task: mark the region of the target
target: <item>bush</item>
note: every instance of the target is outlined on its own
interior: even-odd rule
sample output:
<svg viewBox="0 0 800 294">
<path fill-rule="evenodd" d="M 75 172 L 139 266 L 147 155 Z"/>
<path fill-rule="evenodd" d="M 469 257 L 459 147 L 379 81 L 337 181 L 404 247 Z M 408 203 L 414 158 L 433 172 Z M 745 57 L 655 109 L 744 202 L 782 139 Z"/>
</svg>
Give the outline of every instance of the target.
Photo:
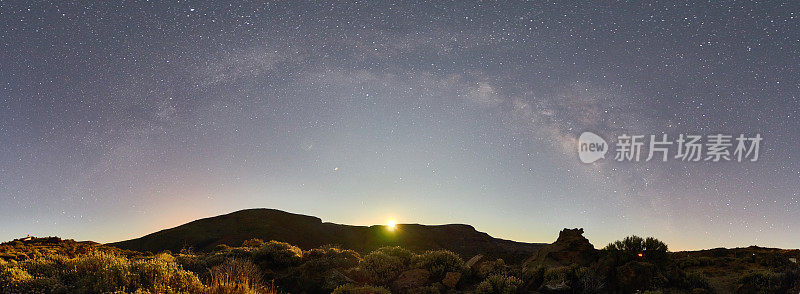
<svg viewBox="0 0 800 294">
<path fill-rule="evenodd" d="M 368 279 L 371 283 L 381 285 L 386 285 L 396 278 L 404 269 L 407 266 L 398 258 L 379 251 L 375 251 L 367 255 L 366 255 L 361 263 L 361 267 L 366 273 Z"/>
<path fill-rule="evenodd" d="M 130 283 L 131 272 L 130 271 L 130 261 L 125 258 L 103 253 L 83 256 L 69 261 L 66 265 L 65 271 L 62 280 L 67 281 L 67 286 L 76 292 L 85 293 L 98 293 L 122 291 L 126 289 L 134 289 L 139 288 Z"/>
<path fill-rule="evenodd" d="M 303 255 L 302 249 L 287 243 L 275 241 L 271 241 L 262 245 L 255 250 L 252 255 L 253 261 L 262 268 L 267 269 L 282 269 L 299 264 Z"/>
<path fill-rule="evenodd" d="M 23 269 L 34 276 L 41 277 L 54 277 L 62 274 L 63 269 L 66 267 L 63 265 L 70 261 L 69 259 L 57 255 L 46 258 L 42 258 L 30 260 L 26 260 L 18 264 L 23 268 Z"/>
<path fill-rule="evenodd" d="M 220 245 L 216 245 L 212 251 L 215 252 L 223 252 L 228 251 L 232 248 L 231 247 L 225 244 L 218 244 Z"/>
<path fill-rule="evenodd" d="M 653 263 L 661 268 L 663 268 L 668 260 L 668 248 L 666 244 L 654 238 L 650 237 L 644 239 L 637 236 L 633 235 L 620 240 L 616 241 L 607 245 L 603 250 L 607 254 L 611 255 L 614 259 L 616 265 L 621 265 L 633 260 L 636 260 Z"/>
<path fill-rule="evenodd" d="M 365 256 L 361 262 L 360 266 L 369 281 L 374 284 L 382 285 L 386 285 L 396 278 L 403 271 L 410 267 L 415 254 L 408 250 L 402 248 L 398 246 L 392 247 L 383 247 L 376 250 Z"/>
<path fill-rule="evenodd" d="M 685 282 L 686 280 L 685 287 L 688 289 L 694 289 L 698 288 L 705 289 L 712 289 L 707 278 L 701 274 L 697 272 L 691 272 L 686 275 Z"/>
<path fill-rule="evenodd" d="M 508 274 L 509 267 L 505 263 L 503 259 L 495 259 L 497 260 L 481 263 L 477 270 L 476 274 L 479 278 L 483 279 L 491 275 L 497 274 L 502 275 Z"/>
<path fill-rule="evenodd" d="M 251 239 L 244 241 L 242 245 L 243 247 L 254 248 L 258 248 L 265 245 L 266 244 L 263 240 L 255 238 L 254 238 L 252 239 Z"/>
<path fill-rule="evenodd" d="M 437 284 L 435 285 L 423 286 L 410 289 L 407 293 L 422 294 L 439 294 L 441 293 L 440 288 L 436 286 L 441 284 Z"/>
<path fill-rule="evenodd" d="M 702 257 L 698 258 L 698 265 L 701 266 L 711 266 L 715 263 L 713 258 L 709 257 Z"/>
<path fill-rule="evenodd" d="M 131 261 L 124 257 L 103 253 L 98 253 L 70 259 L 57 256 L 24 261 L 16 265 L 6 264 L 0 267 L 0 292 L 24 293 L 99 293 L 138 290 L 157 293 L 194 293 L 201 292 L 204 288 L 196 275 L 181 268 L 170 255 L 164 254 L 152 258 Z"/>
<path fill-rule="evenodd" d="M 246 260 L 232 259 L 226 261 L 222 264 L 214 267 L 210 270 L 210 280 L 208 293 L 265 293 L 271 291 L 262 283 L 261 272 L 257 266 L 251 262 Z"/>
<path fill-rule="evenodd" d="M 223 253 L 226 260 L 227 259 L 252 259 L 254 254 L 253 250 L 252 248 L 242 247 L 233 247 L 228 251 Z"/>
<path fill-rule="evenodd" d="M 444 250 L 436 250 L 434 251 L 428 251 L 415 257 L 414 263 L 415 267 L 428 270 L 431 274 L 431 279 L 437 281 L 442 280 L 447 272 L 460 272 L 464 266 L 464 261 L 456 254 L 450 251 Z"/>
<path fill-rule="evenodd" d="M 538 266 L 534 268 L 527 268 L 523 269 L 522 275 L 527 287 L 534 289 L 538 289 L 544 282 L 544 276 L 546 269 L 544 266 Z"/>
<path fill-rule="evenodd" d="M 175 258 L 170 255 L 161 254 L 152 259 L 146 260 L 134 261 L 131 265 L 131 278 L 136 280 L 130 283 L 140 289 L 146 289 L 158 293 L 168 293 L 172 292 L 185 293 L 195 293 L 202 290 L 204 287 L 197 276 L 193 273 L 184 270 L 175 262 Z"/>
<path fill-rule="evenodd" d="M 518 288 L 522 285 L 522 281 L 514 276 L 497 275 L 490 276 L 480 283 L 478 285 L 474 293 L 485 294 L 511 294 L 516 293 Z"/>
<path fill-rule="evenodd" d="M 399 246 L 388 246 L 386 247 L 382 247 L 376 250 L 378 252 L 384 253 L 390 256 L 398 258 L 402 263 L 406 265 L 410 265 L 416 255 L 412 252 Z"/>
<path fill-rule="evenodd" d="M 304 252 L 301 265 L 290 269 L 291 282 L 302 292 L 329 292 L 342 285 L 352 281 L 344 275 L 345 270 L 357 266 L 361 260 L 359 254 L 352 250 L 344 250 L 333 247 L 323 247 Z"/>
<path fill-rule="evenodd" d="M 791 285 L 791 281 L 786 274 L 780 273 L 775 273 L 770 271 L 758 272 L 754 271 L 745 275 L 739 280 L 740 286 L 739 285 L 740 292 L 749 293 L 777 293 L 786 291 Z"/>
<path fill-rule="evenodd" d="M 577 283 L 576 287 L 580 292 L 585 293 L 599 293 L 605 287 L 604 277 L 597 273 L 595 269 L 586 267 L 582 267 L 575 270 L 575 274 L 577 279 Z"/>
<path fill-rule="evenodd" d="M 315 263 L 319 264 L 324 268 L 348 268 L 357 266 L 361 259 L 359 254 L 356 251 L 340 249 L 335 247 L 321 247 L 319 248 L 313 249 L 303 253 L 302 261 L 306 263 Z"/>
<path fill-rule="evenodd" d="M 6 293 L 7 292 L 15 293 L 16 292 L 22 292 L 24 285 L 34 279 L 32 275 L 20 268 L 8 265 L 0 267 L 0 289 L 4 289 Z"/>
<path fill-rule="evenodd" d="M 556 285 L 560 284 L 571 285 L 572 281 L 576 280 L 575 268 L 571 266 L 563 266 L 559 267 L 550 268 L 546 269 L 543 276 L 543 283 L 549 285 Z"/>
<path fill-rule="evenodd" d="M 382 287 L 369 286 L 367 285 L 363 286 L 359 286 L 351 284 L 346 284 L 337 287 L 333 290 L 332 294 L 391 294 L 388 290 Z"/>
</svg>

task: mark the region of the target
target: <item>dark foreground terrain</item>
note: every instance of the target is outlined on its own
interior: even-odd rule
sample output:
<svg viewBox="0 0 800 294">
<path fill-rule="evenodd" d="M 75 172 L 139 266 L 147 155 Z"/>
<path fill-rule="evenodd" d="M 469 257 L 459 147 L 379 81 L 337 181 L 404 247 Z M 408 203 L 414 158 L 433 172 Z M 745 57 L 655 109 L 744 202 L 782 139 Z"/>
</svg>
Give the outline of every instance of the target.
<svg viewBox="0 0 800 294">
<path fill-rule="evenodd" d="M 0 293 L 361 293 L 800 293 L 800 251 L 754 247 L 683 252 L 669 252 L 666 244 L 653 238 L 627 237 L 598 250 L 584 237 L 582 229 L 564 229 L 553 244 L 527 244 L 496 239 L 465 225 L 428 226 L 402 225 L 392 232 L 381 226 L 361 227 L 322 223 L 319 219 L 272 210 L 248 210 L 201 220 L 136 239 L 107 245 L 54 238 L 24 238 L 0 244 Z"/>
</svg>

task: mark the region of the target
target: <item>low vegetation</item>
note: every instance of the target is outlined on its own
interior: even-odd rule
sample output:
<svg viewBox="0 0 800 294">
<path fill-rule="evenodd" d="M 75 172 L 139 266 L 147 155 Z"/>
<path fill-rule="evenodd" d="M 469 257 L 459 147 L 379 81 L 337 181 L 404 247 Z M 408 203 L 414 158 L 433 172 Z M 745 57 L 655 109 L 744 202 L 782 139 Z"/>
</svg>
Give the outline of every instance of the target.
<svg viewBox="0 0 800 294">
<path fill-rule="evenodd" d="M 73 240 L 66 240 L 55 237 L 46 237 L 42 238 L 32 237 L 27 237 L 0 244 L 0 260 L 23 260 L 56 255 L 71 257 L 99 252 L 110 253 L 117 255 L 128 256 L 140 256 L 144 253 L 129 250 L 125 250 L 89 241 L 78 242 Z"/>
<path fill-rule="evenodd" d="M 175 254 L 168 252 L 153 254 L 119 250 L 93 243 L 85 243 L 49 238 L 18 240 L 2 244 L 0 264 L 0 293 L 341 293 L 442 293 L 451 292 L 482 293 L 527 293 L 532 291 L 559 293 L 797 293 L 800 288 L 800 271 L 796 262 L 798 252 L 763 248 L 719 249 L 705 251 L 670 253 L 664 243 L 656 239 L 631 236 L 598 250 L 595 259 L 583 264 L 573 263 L 554 265 L 550 263 L 508 264 L 503 260 L 475 256 L 466 261 L 460 255 L 444 250 L 413 252 L 400 247 L 384 247 L 362 255 L 355 251 L 329 246 L 305 250 L 287 243 L 254 239 L 234 247 L 220 244 L 214 251 L 198 253 L 187 250 Z"/>
</svg>

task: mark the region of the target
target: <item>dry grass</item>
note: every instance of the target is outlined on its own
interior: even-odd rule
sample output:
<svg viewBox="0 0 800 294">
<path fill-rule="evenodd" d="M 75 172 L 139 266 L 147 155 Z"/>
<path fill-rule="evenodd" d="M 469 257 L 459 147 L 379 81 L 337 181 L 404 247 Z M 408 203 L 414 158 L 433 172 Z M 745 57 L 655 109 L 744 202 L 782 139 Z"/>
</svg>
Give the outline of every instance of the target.
<svg viewBox="0 0 800 294">
<path fill-rule="evenodd" d="M 209 269 L 210 282 L 206 292 L 210 294 L 266 294 L 279 293 L 277 289 L 271 281 L 267 286 L 262 280 L 262 274 L 258 266 L 247 260 L 231 259 L 226 261 L 222 264 Z"/>
</svg>

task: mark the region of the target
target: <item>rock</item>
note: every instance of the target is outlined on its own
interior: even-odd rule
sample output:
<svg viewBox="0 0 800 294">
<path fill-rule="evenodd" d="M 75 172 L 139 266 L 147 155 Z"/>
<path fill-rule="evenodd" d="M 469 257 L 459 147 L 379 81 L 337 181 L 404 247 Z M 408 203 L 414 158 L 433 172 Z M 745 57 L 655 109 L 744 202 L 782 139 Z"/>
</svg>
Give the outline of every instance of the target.
<svg viewBox="0 0 800 294">
<path fill-rule="evenodd" d="M 459 281 L 461 276 L 461 273 L 455 272 L 447 272 L 442 282 L 445 286 L 446 286 L 451 289 L 455 288 Z"/>
<path fill-rule="evenodd" d="M 393 292 L 404 293 L 408 290 L 421 287 L 429 283 L 430 276 L 430 272 L 424 269 L 413 269 L 402 272 L 396 280 L 392 284 L 392 288 Z"/>
<path fill-rule="evenodd" d="M 483 255 L 478 254 L 466 262 L 465 266 L 470 270 L 471 274 L 475 275 L 481 278 L 485 278 L 485 274 L 481 274 L 485 269 L 487 264 L 491 264 L 493 262 L 488 258 Z"/>
<path fill-rule="evenodd" d="M 572 289 L 566 284 L 566 281 L 562 281 L 559 283 L 548 283 L 541 286 L 539 290 L 540 291 L 544 293 L 571 293 Z"/>
<path fill-rule="evenodd" d="M 539 249 L 525 262 L 525 266 L 533 268 L 540 266 L 553 267 L 570 265 L 575 264 L 582 266 L 588 266 L 598 259 L 598 255 L 597 251 L 594 247 L 582 234 L 584 233 L 583 229 L 565 229 L 560 232 L 557 240 L 553 243 L 545 246 Z"/>
<path fill-rule="evenodd" d="M 472 268 L 480 262 L 484 260 L 485 260 L 484 256 L 480 254 L 476 255 L 470 259 L 465 263 L 465 266 L 469 268 Z"/>
</svg>

